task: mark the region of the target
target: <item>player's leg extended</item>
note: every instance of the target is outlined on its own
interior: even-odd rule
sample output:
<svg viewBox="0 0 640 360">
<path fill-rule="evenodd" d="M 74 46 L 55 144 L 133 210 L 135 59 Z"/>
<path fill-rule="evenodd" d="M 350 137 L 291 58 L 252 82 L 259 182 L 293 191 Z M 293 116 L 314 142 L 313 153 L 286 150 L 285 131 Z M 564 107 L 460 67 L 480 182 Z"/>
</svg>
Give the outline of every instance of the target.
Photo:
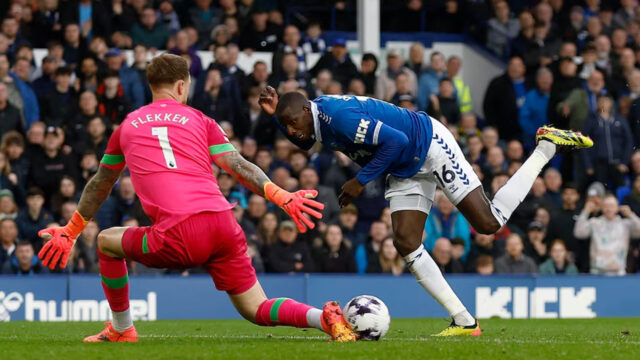
<svg viewBox="0 0 640 360">
<path fill-rule="evenodd" d="M 414 210 L 401 210 L 391 213 L 394 237 L 394 244 L 399 253 L 403 256 L 410 270 L 422 287 L 448 311 L 457 327 L 457 332 L 450 335 L 480 335 L 481 331 L 475 319 L 468 311 L 446 281 L 437 265 L 425 249 L 422 243 L 422 235 L 427 216 L 426 212 Z"/>
<path fill-rule="evenodd" d="M 545 126 L 538 129 L 536 138 L 537 146 L 533 152 L 520 168 L 495 195 L 491 202 L 487 199 L 481 186 L 476 188 L 457 204 L 458 208 L 478 232 L 485 234 L 493 234 L 508 221 L 514 211 L 525 198 L 542 169 L 553 157 L 558 150 L 568 150 L 592 147 L 593 143 L 590 138 L 584 136 L 580 133 L 567 130 L 561 130 Z"/>
<path fill-rule="evenodd" d="M 324 311 L 288 298 L 278 298 L 268 299 L 260 284 L 257 280 L 250 289 L 240 294 L 230 295 L 230 299 L 240 314 L 246 319 L 258 325 L 265 326 L 276 326 L 281 325 L 302 328 L 315 328 L 325 332 L 331 336 L 334 341 L 355 341 L 356 337 L 343 318 L 339 305 L 335 302 L 329 302 L 325 304 Z"/>
<path fill-rule="evenodd" d="M 95 342 L 118 341 L 133 342 L 137 341 L 137 333 L 132 321 L 129 306 L 129 284 L 127 268 L 125 260 L 125 254 L 122 244 L 122 239 L 128 227 L 117 227 L 102 231 L 98 236 L 98 255 L 103 288 L 111 309 L 113 321 L 108 323 L 105 329 L 98 334 L 85 338 L 84 342 Z"/>
<path fill-rule="evenodd" d="M 235 220 L 234 214 L 230 211 L 208 215 L 201 227 L 211 227 L 208 236 L 215 239 L 218 247 L 214 257 L 204 264 L 205 268 L 212 277 L 217 289 L 228 293 L 232 302 L 240 314 L 246 319 L 258 325 L 265 326 L 275 326 L 280 325 L 306 328 L 313 327 L 325 332 L 338 341 L 355 341 L 355 336 L 343 318 L 339 305 L 335 302 L 327 302 L 322 310 L 287 298 L 277 298 L 269 299 L 257 279 L 256 273 L 247 254 L 247 243 L 244 233 Z"/>
</svg>

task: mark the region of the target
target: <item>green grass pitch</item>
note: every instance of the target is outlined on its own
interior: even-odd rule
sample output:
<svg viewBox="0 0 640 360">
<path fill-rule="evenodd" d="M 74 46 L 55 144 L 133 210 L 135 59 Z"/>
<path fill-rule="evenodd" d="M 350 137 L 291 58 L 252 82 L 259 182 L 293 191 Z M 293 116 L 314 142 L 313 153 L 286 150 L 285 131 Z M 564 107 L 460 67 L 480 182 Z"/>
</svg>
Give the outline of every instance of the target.
<svg viewBox="0 0 640 360">
<path fill-rule="evenodd" d="M 18 359 L 116 359 L 281 359 L 285 360 L 302 359 L 534 359 L 640 359 L 640 319 L 542 320 L 510 320 L 492 319 L 481 321 L 485 333 L 479 338 L 436 338 L 428 336 L 446 327 L 447 322 L 441 319 L 395 319 L 387 336 L 380 342 L 328 343 L 324 334 L 314 329 L 304 330 L 283 327 L 271 328 L 258 327 L 242 320 L 206 321 L 161 321 L 136 323 L 140 338 L 139 343 L 83 344 L 81 339 L 102 329 L 102 323 L 30 323 L 26 322 L 0 323 L 0 358 L 9 360 Z"/>
</svg>

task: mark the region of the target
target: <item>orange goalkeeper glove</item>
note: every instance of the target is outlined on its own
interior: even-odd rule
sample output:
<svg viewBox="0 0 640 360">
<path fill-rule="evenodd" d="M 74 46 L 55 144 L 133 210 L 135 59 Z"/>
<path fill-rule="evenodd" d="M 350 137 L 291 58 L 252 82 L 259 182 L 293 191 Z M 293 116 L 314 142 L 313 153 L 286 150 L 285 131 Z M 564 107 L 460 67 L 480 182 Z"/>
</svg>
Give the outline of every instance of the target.
<svg viewBox="0 0 640 360">
<path fill-rule="evenodd" d="M 315 225 L 305 214 L 321 219 L 322 215 L 319 211 L 324 210 L 324 204 L 318 202 L 312 199 L 318 195 L 317 190 L 300 190 L 294 193 L 290 193 L 271 182 L 269 182 L 264 185 L 265 198 L 282 208 L 293 220 L 302 234 L 309 229 L 313 229 Z"/>
<path fill-rule="evenodd" d="M 43 247 L 38 254 L 44 266 L 48 266 L 52 271 L 59 262 L 61 268 L 65 268 L 67 263 L 70 251 L 74 244 L 76 239 L 88 223 L 77 210 L 67 224 L 63 227 L 56 227 L 44 229 L 38 232 L 39 236 L 44 238 L 45 235 L 49 235 L 50 239 Z"/>
</svg>

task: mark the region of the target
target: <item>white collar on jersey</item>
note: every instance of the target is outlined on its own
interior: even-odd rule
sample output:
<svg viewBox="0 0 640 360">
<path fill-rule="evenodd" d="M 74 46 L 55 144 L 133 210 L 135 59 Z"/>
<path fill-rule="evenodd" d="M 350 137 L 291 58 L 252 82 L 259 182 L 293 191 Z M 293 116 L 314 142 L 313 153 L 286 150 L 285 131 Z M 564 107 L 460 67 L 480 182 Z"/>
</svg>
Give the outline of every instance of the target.
<svg viewBox="0 0 640 360">
<path fill-rule="evenodd" d="M 322 140 L 319 121 L 319 111 L 317 105 L 313 101 L 309 101 L 312 114 L 313 120 L 315 139 L 316 141 L 321 142 Z"/>
</svg>

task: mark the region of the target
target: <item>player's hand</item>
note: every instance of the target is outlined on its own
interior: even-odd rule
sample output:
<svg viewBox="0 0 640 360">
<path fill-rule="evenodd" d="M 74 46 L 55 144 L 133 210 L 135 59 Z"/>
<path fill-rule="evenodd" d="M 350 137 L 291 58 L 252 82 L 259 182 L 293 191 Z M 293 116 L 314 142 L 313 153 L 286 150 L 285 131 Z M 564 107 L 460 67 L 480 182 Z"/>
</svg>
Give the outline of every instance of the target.
<svg viewBox="0 0 640 360">
<path fill-rule="evenodd" d="M 48 267 L 53 270 L 59 262 L 61 268 L 67 267 L 66 266 L 70 252 L 75 240 L 65 227 L 55 227 L 42 230 L 37 234 L 44 239 L 50 239 L 43 247 L 37 256 L 42 260 L 43 265 Z"/>
<path fill-rule="evenodd" d="M 629 168 L 624 164 L 618 164 L 617 167 L 618 171 L 623 174 L 625 174 L 629 172 Z"/>
<path fill-rule="evenodd" d="M 42 237 L 43 239 L 48 240 L 37 256 L 41 259 L 43 265 L 48 267 L 53 271 L 58 263 L 61 268 L 65 268 L 69 257 L 70 252 L 78 236 L 82 231 L 88 222 L 76 211 L 66 226 L 62 227 L 54 227 L 45 229 L 38 232 L 38 236 Z"/>
<path fill-rule="evenodd" d="M 276 114 L 275 113 L 278 102 L 278 96 L 276 90 L 270 86 L 266 86 L 261 92 L 259 100 L 259 103 L 264 112 L 270 115 Z"/>
<path fill-rule="evenodd" d="M 627 205 L 622 205 L 619 207 L 619 211 L 621 215 L 625 217 L 629 217 L 632 215 L 632 211 L 630 207 Z"/>
<path fill-rule="evenodd" d="M 583 207 L 583 212 L 585 212 L 589 214 L 593 213 L 596 209 L 597 207 L 595 203 L 593 201 L 589 200 L 585 203 L 584 209 Z"/>
<path fill-rule="evenodd" d="M 287 197 L 289 198 L 282 207 L 297 225 L 298 229 L 301 233 L 305 233 L 309 229 L 313 229 L 315 225 L 305 214 L 315 217 L 317 219 L 321 219 L 322 215 L 319 211 L 324 210 L 324 204 L 311 200 L 317 196 L 317 190 L 300 190 L 294 193 L 288 193 Z"/>
<path fill-rule="evenodd" d="M 345 183 L 342 188 L 342 193 L 338 196 L 338 201 L 341 208 L 348 205 L 356 198 L 361 194 L 364 189 L 364 185 L 360 183 L 360 182 L 357 178 L 353 178 Z"/>
<path fill-rule="evenodd" d="M 264 185 L 265 194 L 265 198 L 282 208 L 292 219 L 297 226 L 300 233 L 304 233 L 309 229 L 313 229 L 316 225 L 304 214 L 307 214 L 318 219 L 322 218 L 320 211 L 324 209 L 324 204 L 311 200 L 317 196 L 317 190 L 300 190 L 293 193 L 289 192 L 270 182 Z"/>
</svg>

